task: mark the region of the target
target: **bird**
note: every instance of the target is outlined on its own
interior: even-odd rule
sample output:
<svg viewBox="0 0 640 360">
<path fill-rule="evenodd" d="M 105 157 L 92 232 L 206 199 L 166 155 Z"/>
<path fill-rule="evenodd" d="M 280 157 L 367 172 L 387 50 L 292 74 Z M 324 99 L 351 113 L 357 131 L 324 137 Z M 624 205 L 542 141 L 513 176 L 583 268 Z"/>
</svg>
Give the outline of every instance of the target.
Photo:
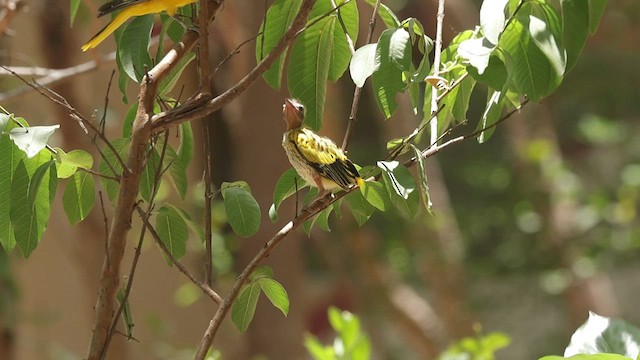
<svg viewBox="0 0 640 360">
<path fill-rule="evenodd" d="M 283 117 L 287 125 L 287 129 L 283 135 L 282 145 L 290 162 L 297 172 L 309 185 L 317 187 L 321 197 L 338 189 L 348 190 L 355 185 L 363 187 L 363 181 L 358 171 L 352 161 L 348 159 L 344 152 L 330 139 L 319 135 L 303 124 L 305 108 L 300 102 L 294 99 L 286 99 L 283 108 Z"/>
<path fill-rule="evenodd" d="M 160 13 L 166 11 L 170 16 L 174 16 L 179 8 L 194 2 L 198 0 L 113 0 L 101 6 L 98 10 L 98 17 L 100 17 L 118 10 L 123 10 L 114 17 L 110 23 L 86 43 L 82 47 L 82 51 L 86 51 L 96 47 L 125 22 L 132 17 L 136 16 L 140 16 L 148 14 Z"/>
</svg>

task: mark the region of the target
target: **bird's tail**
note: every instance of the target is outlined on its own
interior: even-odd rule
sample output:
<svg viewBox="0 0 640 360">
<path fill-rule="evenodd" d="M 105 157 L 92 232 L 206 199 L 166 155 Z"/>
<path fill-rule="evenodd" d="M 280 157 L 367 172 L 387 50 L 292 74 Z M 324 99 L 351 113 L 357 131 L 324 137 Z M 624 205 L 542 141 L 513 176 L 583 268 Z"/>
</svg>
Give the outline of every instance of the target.
<svg viewBox="0 0 640 360">
<path fill-rule="evenodd" d="M 82 52 L 92 49 L 96 47 L 127 20 L 131 15 L 127 12 L 127 8 L 121 12 L 104 28 L 99 32 L 85 44 L 82 47 Z"/>
</svg>

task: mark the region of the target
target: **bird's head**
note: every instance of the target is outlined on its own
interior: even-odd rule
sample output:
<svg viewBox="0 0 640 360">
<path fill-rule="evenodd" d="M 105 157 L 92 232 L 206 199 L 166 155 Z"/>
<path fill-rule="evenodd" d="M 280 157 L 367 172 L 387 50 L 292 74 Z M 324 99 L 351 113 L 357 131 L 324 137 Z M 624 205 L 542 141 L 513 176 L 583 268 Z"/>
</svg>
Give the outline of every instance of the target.
<svg viewBox="0 0 640 360">
<path fill-rule="evenodd" d="M 301 103 L 294 99 L 286 99 L 283 108 L 283 115 L 284 119 L 287 124 L 287 130 L 290 130 L 298 128 L 302 125 L 304 118 L 304 114 L 305 108 Z"/>
</svg>

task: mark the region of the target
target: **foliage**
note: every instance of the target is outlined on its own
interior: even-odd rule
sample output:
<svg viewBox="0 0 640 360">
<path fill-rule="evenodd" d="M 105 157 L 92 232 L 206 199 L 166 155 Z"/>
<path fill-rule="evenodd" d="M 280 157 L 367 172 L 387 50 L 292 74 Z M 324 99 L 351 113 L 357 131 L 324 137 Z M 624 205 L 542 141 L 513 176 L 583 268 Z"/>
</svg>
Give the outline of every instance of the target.
<svg viewBox="0 0 640 360">
<path fill-rule="evenodd" d="M 461 339 L 451 346 L 437 358 L 439 360 L 494 360 L 496 351 L 508 346 L 510 342 L 509 337 L 502 333 L 495 332 L 482 336 L 484 335 L 479 334 L 475 337 L 468 337 Z"/>
<path fill-rule="evenodd" d="M 363 332 L 361 326 L 359 318 L 348 311 L 340 310 L 332 306 L 328 310 L 328 316 L 332 329 L 336 332 L 336 336 L 331 345 L 322 345 L 320 341 L 314 336 L 308 333 L 305 337 L 305 347 L 314 360 L 336 360 L 340 359 L 363 360 L 371 359 L 371 344 L 367 334 Z"/>
<path fill-rule="evenodd" d="M 374 41 L 356 48 L 361 20 L 356 0 L 316 0 L 307 17 L 305 27 L 261 76 L 270 86 L 279 91 L 285 71 L 285 57 L 289 57 L 286 82 L 290 94 L 306 105 L 305 124 L 315 130 L 321 129 L 328 83 L 344 78 L 347 69 L 356 89 L 363 89 L 368 79 L 376 103 L 384 119 L 391 119 L 399 108 L 398 96 L 406 94 L 419 121 L 409 135 L 388 141 L 388 157 L 360 169 L 366 182 L 330 199 L 326 204 L 316 201 L 317 189 L 310 189 L 302 201 L 308 213 L 297 213 L 290 230 L 301 224 L 308 234 L 315 225 L 328 232 L 332 213 L 340 217 L 343 203 L 362 227 L 376 211 L 389 212 L 393 209 L 409 220 L 433 208 L 423 159 L 435 153 L 442 145 L 439 141 L 461 122 L 476 122 L 477 131 L 467 137 L 486 142 L 506 111 L 520 108 L 525 101 L 539 101 L 556 91 L 575 64 L 589 35 L 597 29 L 606 1 L 602 0 L 484 0 L 480 13 L 480 25 L 459 33 L 435 58 L 440 62 L 430 64 L 435 46 L 420 20 L 412 17 L 401 20 L 387 5 L 368 0 L 386 27 Z M 148 204 L 146 224 L 173 261 L 177 262 L 187 253 L 190 230 L 200 234 L 209 250 L 215 234 L 211 233 L 212 218 L 205 219 L 206 228 L 196 225 L 188 208 L 182 205 L 189 193 L 187 171 L 194 153 L 194 137 L 188 121 L 169 128 L 180 135 L 170 139 L 169 132 L 151 132 L 145 144 L 136 143 L 142 126 L 136 122 L 143 116 L 157 116 L 184 109 L 185 105 L 169 95 L 187 66 L 196 58 L 195 52 L 189 51 L 178 59 L 156 87 L 148 105 L 140 95 L 140 102 L 131 106 L 123 122 L 122 139 L 104 139 L 97 165 L 90 153 L 75 149 L 69 151 L 47 147 L 48 138 L 59 126 L 29 126 L 26 120 L 6 112 L 0 115 L 0 151 L 4 157 L 0 171 L 0 245 L 9 254 L 16 247 L 28 258 L 38 245 L 48 225 L 52 203 L 59 184 L 64 185 L 63 208 L 71 225 L 83 221 L 95 207 L 96 176 L 110 201 L 116 205 L 132 193 L 132 205 Z M 126 104 L 126 89 L 132 81 L 144 89 L 152 80 L 148 73 L 165 59 L 164 46 L 150 46 L 156 15 L 137 16 L 116 31 L 118 87 Z M 275 237 L 237 279 L 234 292 L 220 304 L 221 317 L 231 303 L 231 318 L 240 332 L 245 332 L 252 321 L 261 292 L 286 316 L 290 306 L 287 292 L 268 267 L 256 267 L 281 238 Z M 222 221 L 239 237 L 252 237 L 260 230 L 262 211 L 247 181 L 224 182 L 217 191 L 203 194 L 206 206 L 221 208 Z M 315 359 L 368 359 L 372 348 L 355 315 L 331 308 L 328 316 L 337 336 L 332 346 L 324 346 L 310 335 L 304 344 Z M 274 0 L 268 8 L 256 42 L 256 61 L 263 62 L 276 49 L 302 9 L 303 0 Z M 495 351 L 509 343 L 505 336 L 494 333 L 483 337 L 463 339 L 442 355 L 441 359 L 491 359 Z M 308 186 L 292 168 L 283 173 L 275 188 L 269 216 L 275 223 L 281 203 Z M 618 342 L 631 336 L 637 349 L 637 329 L 607 321 L 609 332 L 601 334 L 610 348 L 621 352 Z M 179 44 L 187 30 L 178 20 L 162 15 L 159 37 Z M 568 356 L 583 356 L 586 334 L 595 332 L 589 322 L 574 335 Z M 479 91 L 487 93 L 484 110 L 478 119 L 467 119 L 471 96 Z M 138 190 L 120 189 L 133 174 L 139 177 Z M 160 192 L 171 183 L 179 197 L 178 203 Z M 72 21 L 80 6 L 79 0 L 70 3 Z M 129 168 L 128 158 L 139 160 L 140 169 Z M 604 350 L 600 340 L 594 340 L 597 352 Z M 117 219 L 130 219 L 130 214 L 118 214 Z M 613 355 L 596 355 L 603 359 L 614 359 Z M 210 287 L 197 283 L 208 294 Z M 119 301 L 129 304 L 123 293 Z M 417 167 L 415 176 L 408 168 Z M 133 205 L 122 211 L 134 211 Z M 183 7 L 181 14 L 191 13 Z"/>
<path fill-rule="evenodd" d="M 545 356 L 539 360 L 573 359 L 578 360 L 609 360 L 640 359 L 640 329 L 621 320 L 613 319 L 597 315 L 590 311 L 588 320 L 572 334 L 570 343 L 565 350 L 564 357 L 554 356 Z"/>
</svg>

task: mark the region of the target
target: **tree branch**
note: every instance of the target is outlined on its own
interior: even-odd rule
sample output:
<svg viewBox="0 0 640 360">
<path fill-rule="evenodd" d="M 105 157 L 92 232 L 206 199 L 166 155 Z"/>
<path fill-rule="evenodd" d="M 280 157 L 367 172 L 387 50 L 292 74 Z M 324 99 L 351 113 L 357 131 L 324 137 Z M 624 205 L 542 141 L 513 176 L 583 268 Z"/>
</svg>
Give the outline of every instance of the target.
<svg viewBox="0 0 640 360">
<path fill-rule="evenodd" d="M 105 345 L 114 313 L 115 297 L 119 281 L 120 266 L 124 252 L 127 236 L 131 227 L 131 216 L 135 206 L 140 185 L 141 174 L 148 155 L 149 142 L 152 135 L 151 119 L 158 86 L 160 82 L 173 68 L 178 62 L 193 46 L 198 38 L 197 31 L 187 31 L 182 41 L 178 43 L 164 56 L 162 60 L 145 75 L 141 82 L 138 98 L 138 108 L 132 128 L 132 132 L 127 162 L 120 180 L 120 185 L 118 197 L 107 245 L 107 250 L 101 274 L 100 286 L 95 311 L 95 319 L 87 356 L 87 360 L 98 360 Z M 222 5 L 223 1 L 217 2 L 212 0 L 210 9 L 214 16 Z"/>
<path fill-rule="evenodd" d="M 156 115 L 152 118 L 153 124 L 153 132 L 159 132 L 169 127 L 177 125 L 184 122 L 199 119 L 212 113 L 218 110 L 235 99 L 241 94 L 261 76 L 281 54 L 293 41 L 305 24 L 307 15 L 308 15 L 315 0 L 303 0 L 298 14 L 289 28 L 275 48 L 243 78 L 231 88 L 213 99 L 203 102 L 198 100 L 175 109 L 163 112 Z"/>
</svg>

